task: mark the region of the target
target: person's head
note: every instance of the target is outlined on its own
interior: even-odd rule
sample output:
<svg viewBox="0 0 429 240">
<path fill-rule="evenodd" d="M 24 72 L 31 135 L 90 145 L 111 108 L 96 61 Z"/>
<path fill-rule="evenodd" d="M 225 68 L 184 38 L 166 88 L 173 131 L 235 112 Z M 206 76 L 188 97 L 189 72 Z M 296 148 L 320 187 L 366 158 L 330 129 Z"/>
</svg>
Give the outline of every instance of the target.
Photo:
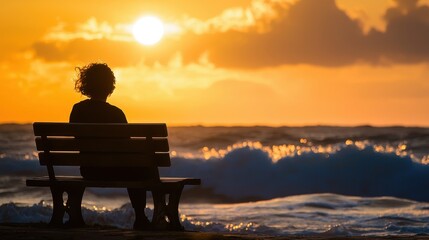
<svg viewBox="0 0 429 240">
<path fill-rule="evenodd" d="M 114 74 L 107 64 L 103 63 L 92 63 L 82 67 L 76 67 L 78 74 L 77 78 L 75 81 L 75 90 L 86 96 L 96 99 L 105 99 L 112 93 L 115 88 L 115 83 L 116 83 Z"/>
</svg>

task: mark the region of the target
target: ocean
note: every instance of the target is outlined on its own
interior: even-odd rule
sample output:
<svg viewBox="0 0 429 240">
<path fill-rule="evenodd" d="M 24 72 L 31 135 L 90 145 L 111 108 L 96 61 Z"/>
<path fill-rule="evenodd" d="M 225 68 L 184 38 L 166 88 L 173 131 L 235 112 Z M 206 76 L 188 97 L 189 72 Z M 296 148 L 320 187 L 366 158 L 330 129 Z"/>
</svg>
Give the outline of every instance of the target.
<svg viewBox="0 0 429 240">
<path fill-rule="evenodd" d="M 429 234 L 429 140 L 429 128 L 405 127 L 373 127 L 369 126 L 349 127 L 318 126 L 300 127 L 214 127 L 193 126 L 189 127 L 169 127 L 169 133 L 172 167 L 160 169 L 162 176 L 193 177 L 203 179 L 200 187 L 186 187 L 180 206 L 181 221 L 187 230 L 242 233 L 283 236 L 290 235 L 368 236 Z M 25 178 L 46 175 L 46 168 L 39 166 L 31 125 L 3 124 L 0 128 L 0 223 L 20 223 L 49 222 L 52 202 L 49 190 L 45 188 L 25 187 Z M 88 188 L 85 193 L 83 201 L 83 214 L 86 223 L 128 228 L 132 227 L 134 216 L 125 189 L 112 189 Z M 77 168 L 56 168 L 58 174 L 80 174 Z M 152 204 L 148 203 L 147 214 L 151 216 Z"/>
</svg>

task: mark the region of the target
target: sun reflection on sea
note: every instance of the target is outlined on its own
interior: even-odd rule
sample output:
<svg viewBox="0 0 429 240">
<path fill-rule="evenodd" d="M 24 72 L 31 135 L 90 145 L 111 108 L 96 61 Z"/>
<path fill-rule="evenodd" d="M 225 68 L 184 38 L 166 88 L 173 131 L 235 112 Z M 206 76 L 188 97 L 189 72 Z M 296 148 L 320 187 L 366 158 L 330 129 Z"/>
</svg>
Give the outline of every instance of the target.
<svg viewBox="0 0 429 240">
<path fill-rule="evenodd" d="M 183 153 L 176 151 L 172 151 L 171 154 L 173 157 L 178 156 L 188 158 L 194 158 L 198 157 L 206 160 L 222 158 L 229 153 L 237 149 L 246 148 L 260 150 L 268 154 L 272 161 L 276 162 L 281 159 L 287 157 L 291 157 L 305 153 L 317 153 L 329 155 L 336 152 L 345 147 L 355 147 L 362 150 L 369 147 L 374 149 L 374 151 L 382 153 L 393 153 L 399 156 L 409 156 L 416 161 L 424 164 L 428 164 L 429 160 L 427 156 L 425 156 L 421 159 L 416 158 L 412 153 L 408 151 L 407 143 L 403 142 L 396 145 L 388 144 L 375 144 L 368 141 L 354 141 L 348 138 L 344 143 L 325 145 L 316 145 L 306 139 L 299 139 L 299 144 L 287 144 L 266 146 L 258 141 L 245 141 L 236 143 L 223 148 L 217 148 L 205 146 L 200 149 L 197 153 Z"/>
</svg>

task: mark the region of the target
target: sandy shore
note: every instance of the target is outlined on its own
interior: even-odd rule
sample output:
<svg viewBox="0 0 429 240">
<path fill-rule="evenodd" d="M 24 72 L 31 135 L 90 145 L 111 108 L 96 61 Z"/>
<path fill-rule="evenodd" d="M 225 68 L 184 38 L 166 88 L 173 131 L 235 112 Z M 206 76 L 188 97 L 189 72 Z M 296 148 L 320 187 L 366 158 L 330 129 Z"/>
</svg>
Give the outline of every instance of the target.
<svg viewBox="0 0 429 240">
<path fill-rule="evenodd" d="M 394 237 L 390 236 L 382 237 L 360 237 L 306 236 L 290 236 L 280 237 L 270 236 L 248 235 L 213 233 L 193 232 L 149 232 L 128 230 L 106 227 L 89 227 L 74 229 L 52 228 L 45 224 L 0 224 L 0 239 L 5 240 L 22 240 L 47 239 L 45 240 L 57 239 L 98 240 L 108 240 L 131 239 L 135 240 L 140 239 L 189 239 L 198 240 L 209 239 L 213 240 L 218 239 L 220 240 L 225 239 L 246 239 L 250 240 L 263 239 L 274 239 L 272 240 L 282 239 L 286 240 L 291 239 L 308 239 L 312 240 L 333 239 L 429 239 L 429 236 L 398 236 Z"/>
</svg>

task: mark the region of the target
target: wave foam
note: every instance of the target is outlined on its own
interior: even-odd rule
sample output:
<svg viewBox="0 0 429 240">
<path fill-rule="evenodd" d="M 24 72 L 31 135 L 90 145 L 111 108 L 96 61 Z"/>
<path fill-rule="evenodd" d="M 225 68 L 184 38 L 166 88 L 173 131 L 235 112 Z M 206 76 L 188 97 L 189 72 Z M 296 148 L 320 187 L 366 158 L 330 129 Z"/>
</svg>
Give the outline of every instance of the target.
<svg viewBox="0 0 429 240">
<path fill-rule="evenodd" d="M 256 149 L 249 146 L 235 149 L 229 152 L 224 157 L 211 159 L 175 157 L 171 168 L 162 169 L 163 175 L 174 176 L 191 176 L 201 178 L 203 182 L 203 187 L 213 189 L 216 194 L 222 194 L 236 200 L 249 198 L 258 199 L 268 199 L 292 195 L 318 193 L 334 193 L 346 195 L 367 196 L 391 196 L 421 201 L 429 201 L 429 166 L 416 162 L 408 155 L 398 155 L 393 152 L 381 152 L 369 146 L 361 148 L 351 144 L 332 152 L 317 152 L 309 151 L 296 155 L 284 157 L 276 161 L 271 158 L 269 154 L 261 149 Z"/>
<path fill-rule="evenodd" d="M 333 236 L 371 236 L 411 234 L 428 234 L 428 210 L 426 210 L 428 203 L 422 203 L 390 197 L 367 198 L 361 197 L 351 197 L 333 194 L 312 194 L 287 197 L 255 202 L 232 204 L 181 204 L 181 222 L 186 229 L 191 231 L 277 235 L 310 235 Z M 112 226 L 124 229 L 130 229 L 134 220 L 134 214 L 131 204 L 125 204 L 120 207 L 110 210 L 103 207 L 83 207 L 82 211 L 85 222 L 90 226 Z M 25 206 L 23 204 L 9 203 L 0 206 L 0 223 L 48 223 L 52 210 L 51 205 L 42 201 L 37 204 Z M 146 215 L 150 218 L 153 213 L 151 209 L 146 209 Z"/>
<path fill-rule="evenodd" d="M 371 146 L 359 147 L 355 145 L 343 146 L 333 151 L 306 151 L 276 159 L 265 150 L 247 145 L 232 149 L 223 156 L 208 158 L 189 158 L 177 156 L 172 158 L 172 167 L 166 168 L 161 168 L 161 175 L 165 176 L 188 177 L 202 178 L 202 185 L 199 189 L 210 189 L 217 196 L 221 196 L 228 201 L 242 201 L 268 199 L 293 195 L 319 193 L 333 193 L 345 195 L 366 196 L 391 196 L 421 201 L 429 201 L 429 166 L 416 162 L 411 155 L 399 155 L 394 152 L 382 152 Z M 0 187 L 9 190 L 12 184 L 11 179 L 17 178 L 24 179 L 31 176 L 40 175 L 46 175 L 46 170 L 38 165 L 37 160 L 19 160 L 5 157 L 0 160 Z M 99 189 L 89 189 L 92 193 L 104 194 L 109 193 L 121 195 L 126 195 L 125 191 L 114 189 L 107 190 Z M 77 169 L 60 169 L 55 170 L 60 174 L 79 174 Z M 10 193 L 0 193 L 4 198 Z M 16 190 L 22 191 L 21 187 Z"/>
</svg>

